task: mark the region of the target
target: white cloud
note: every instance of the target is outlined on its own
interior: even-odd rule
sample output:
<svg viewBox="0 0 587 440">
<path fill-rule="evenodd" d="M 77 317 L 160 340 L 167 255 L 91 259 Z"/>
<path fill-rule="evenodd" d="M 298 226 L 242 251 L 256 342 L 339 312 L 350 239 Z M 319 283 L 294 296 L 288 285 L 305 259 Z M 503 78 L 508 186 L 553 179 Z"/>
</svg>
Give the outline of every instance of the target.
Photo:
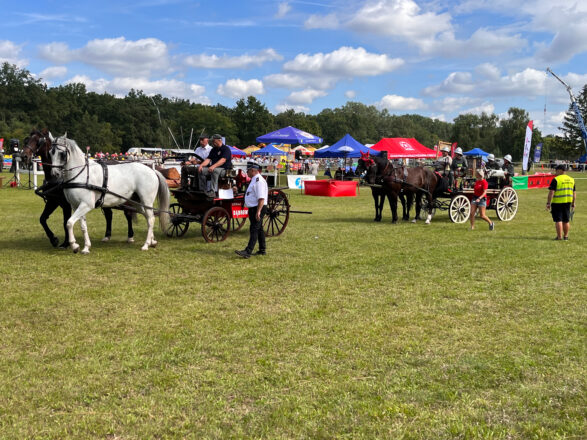
<svg viewBox="0 0 587 440">
<path fill-rule="evenodd" d="M 285 103 L 283 104 L 279 104 L 275 106 L 275 109 L 277 113 L 279 113 L 284 112 L 291 109 L 298 113 L 309 113 L 309 107 L 304 106 L 300 105 L 293 105 Z"/>
<path fill-rule="evenodd" d="M 19 67 L 24 67 L 28 64 L 28 60 L 19 58 L 22 47 L 21 45 L 18 45 L 8 40 L 0 40 L 0 63 L 5 62 L 16 65 Z"/>
<path fill-rule="evenodd" d="M 208 55 L 204 54 L 188 56 L 185 60 L 185 64 L 191 67 L 198 68 L 221 69 L 243 69 L 250 68 L 254 66 L 260 66 L 266 62 L 271 61 L 279 61 L 284 58 L 273 49 L 269 48 L 250 55 L 246 54 L 238 56 L 232 57 L 225 55 L 220 56 L 216 55 Z"/>
<path fill-rule="evenodd" d="M 252 79 L 247 81 L 240 79 L 228 79 L 225 83 L 218 86 L 217 91 L 219 95 L 236 99 L 251 96 L 261 95 L 265 93 L 263 82 L 257 79 Z"/>
<path fill-rule="evenodd" d="M 357 95 L 355 91 L 353 90 L 346 90 L 344 94 L 347 99 L 354 99 L 356 96 Z"/>
<path fill-rule="evenodd" d="M 475 68 L 475 72 L 479 75 L 489 79 L 495 80 L 499 78 L 500 72 L 499 68 L 494 65 L 490 63 L 484 63 L 479 65 Z"/>
<path fill-rule="evenodd" d="M 313 89 L 305 89 L 305 90 L 293 92 L 288 96 L 286 100 L 288 103 L 300 105 L 305 104 L 309 104 L 313 102 L 316 98 L 325 96 L 328 94 L 324 91 Z"/>
<path fill-rule="evenodd" d="M 439 96 L 447 94 L 463 94 L 472 93 L 475 89 L 476 85 L 473 81 L 472 73 L 466 72 L 451 72 L 448 76 L 441 84 L 427 87 L 423 90 L 423 94 L 431 96 Z"/>
<path fill-rule="evenodd" d="M 438 34 L 452 30 L 451 19 L 449 13 L 436 14 L 432 12 L 422 12 L 420 7 L 414 0 L 378 0 L 367 2 L 347 23 L 350 27 L 359 32 L 366 32 L 397 37 L 415 42 L 419 46 L 428 41 L 433 40 Z"/>
<path fill-rule="evenodd" d="M 180 81 L 174 79 L 170 80 L 165 79 L 153 81 L 138 77 L 119 77 L 109 80 L 101 78 L 94 80 L 84 75 L 76 75 L 65 83 L 81 83 L 85 84 L 87 89 L 99 93 L 110 93 L 120 97 L 124 96 L 132 89 L 141 90 L 147 95 L 152 95 L 159 94 L 169 97 L 175 97 L 192 100 L 192 101 L 207 104 L 211 103 L 208 97 L 204 96 L 205 90 L 203 86 L 195 84 L 190 84 Z"/>
<path fill-rule="evenodd" d="M 406 97 L 395 95 L 385 95 L 380 101 L 375 104 L 379 109 L 383 109 L 405 111 L 411 111 L 423 109 L 427 108 L 427 107 L 423 100 L 416 98 Z"/>
<path fill-rule="evenodd" d="M 313 14 L 305 21 L 304 25 L 306 29 L 337 29 L 340 27 L 340 23 L 339 19 L 335 13 L 332 13 L 327 15 L 319 15 Z"/>
<path fill-rule="evenodd" d="M 264 82 L 271 87 L 291 89 L 297 89 L 307 87 L 322 89 L 329 89 L 333 87 L 339 79 L 328 76 L 311 76 L 286 73 L 280 73 L 269 75 L 264 77 Z"/>
<path fill-rule="evenodd" d="M 143 77 L 147 77 L 154 71 L 169 71 L 170 62 L 167 46 L 163 41 L 153 38 L 149 38 L 133 41 L 127 40 L 123 37 L 105 39 L 96 39 L 89 41 L 83 48 L 71 50 L 67 44 L 56 42 L 40 46 L 40 55 L 44 58 L 58 64 L 64 64 L 74 61 L 79 61 L 97 68 L 105 72 L 116 75 L 125 75 L 132 74 Z"/>
<path fill-rule="evenodd" d="M 342 78 L 350 78 L 360 76 L 374 76 L 390 72 L 404 64 L 403 60 L 396 58 L 394 59 L 385 54 L 381 54 L 369 53 L 363 48 L 342 47 L 330 53 L 303 54 L 299 54 L 292 60 L 285 63 L 283 68 L 286 72 L 290 72 L 307 75 L 325 75 Z"/>
<path fill-rule="evenodd" d="M 480 100 L 468 97 L 446 97 L 439 101 L 434 101 L 434 107 L 439 109 L 439 110 L 451 113 L 465 106 L 469 106 L 479 101 Z"/>
<path fill-rule="evenodd" d="M 495 109 L 494 105 L 491 103 L 486 102 L 481 105 L 464 110 L 459 112 L 459 114 L 473 114 L 480 115 L 483 113 L 490 114 L 494 113 Z"/>
<path fill-rule="evenodd" d="M 277 18 L 283 18 L 291 9 L 291 7 L 288 2 L 280 2 L 278 6 L 278 10 L 275 16 Z"/>
<path fill-rule="evenodd" d="M 456 31 L 451 14 L 447 12 L 438 13 L 434 11 L 434 2 L 426 3 L 413 0 L 370 0 L 344 18 L 340 18 L 334 13 L 326 15 L 312 15 L 305 22 L 305 28 L 337 29 L 341 28 L 350 29 L 358 33 L 378 35 L 405 42 L 418 48 L 421 54 L 430 56 L 465 57 L 485 55 L 494 56 L 502 54 L 507 51 L 520 50 L 527 44 L 519 35 L 510 35 L 512 30 L 479 28 L 467 39 L 459 39 L 455 37 Z M 424 11 L 423 6 L 431 8 Z"/>
<path fill-rule="evenodd" d="M 51 81 L 55 79 L 64 78 L 67 73 L 67 68 L 64 66 L 53 66 L 47 68 L 40 72 L 39 76 L 45 80 Z"/>
</svg>

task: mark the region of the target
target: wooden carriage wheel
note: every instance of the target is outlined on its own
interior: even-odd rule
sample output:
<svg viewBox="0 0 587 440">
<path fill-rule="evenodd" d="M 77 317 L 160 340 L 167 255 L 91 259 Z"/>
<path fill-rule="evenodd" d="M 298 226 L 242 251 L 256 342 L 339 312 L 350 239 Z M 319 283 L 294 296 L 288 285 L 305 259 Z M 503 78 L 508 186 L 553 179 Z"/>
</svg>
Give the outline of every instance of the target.
<svg viewBox="0 0 587 440">
<path fill-rule="evenodd" d="M 263 228 L 267 237 L 279 236 L 285 229 L 288 223 L 290 206 L 289 201 L 285 193 L 280 190 L 274 189 L 269 191 L 269 198 L 267 206 L 267 213 L 263 221 Z"/>
<path fill-rule="evenodd" d="M 459 194 L 452 199 L 449 206 L 449 215 L 452 222 L 457 223 L 463 223 L 467 221 L 470 215 L 471 207 L 470 201 L 465 195 Z"/>
<path fill-rule="evenodd" d="M 184 235 L 187 231 L 189 227 L 189 221 L 182 219 L 183 209 L 180 204 L 176 203 L 172 203 L 169 207 L 169 217 L 170 215 L 169 223 L 165 231 L 166 235 L 169 237 L 180 237 Z"/>
<path fill-rule="evenodd" d="M 236 218 L 232 217 L 231 220 L 231 231 L 234 232 L 238 231 L 243 227 L 246 222 L 247 218 L 246 217 L 242 218 Z"/>
<path fill-rule="evenodd" d="M 224 241 L 228 236 L 230 228 L 230 217 L 227 211 L 223 208 L 219 206 L 215 206 L 206 211 L 203 218 L 201 227 L 202 235 L 207 242 L 215 242 Z"/>
<path fill-rule="evenodd" d="M 499 193 L 497 197 L 496 207 L 496 211 L 498 218 L 502 221 L 511 221 L 515 216 L 517 212 L 518 206 L 518 197 L 516 192 L 513 188 L 509 187 L 504 187 Z"/>
</svg>

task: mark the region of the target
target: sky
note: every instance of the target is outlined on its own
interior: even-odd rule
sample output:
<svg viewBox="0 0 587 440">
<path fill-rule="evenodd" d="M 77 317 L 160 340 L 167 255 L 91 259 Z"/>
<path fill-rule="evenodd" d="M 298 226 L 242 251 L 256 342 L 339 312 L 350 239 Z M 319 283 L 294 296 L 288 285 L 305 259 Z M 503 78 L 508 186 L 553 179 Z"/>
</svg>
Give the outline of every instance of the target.
<svg viewBox="0 0 587 440">
<path fill-rule="evenodd" d="M 255 95 L 274 115 L 289 108 L 315 115 L 325 108 L 337 108 L 352 100 L 387 110 L 392 114 L 417 114 L 449 122 L 462 113 L 493 113 L 505 118 L 510 107 L 524 108 L 544 134 L 556 134 L 570 102 L 568 92 L 545 70 L 548 66 L 578 93 L 587 82 L 587 0 L 302 0 L 298 1 L 234 0 L 198 1 L 170 0 L 85 1 L 59 0 L 0 0 L 3 21 L 0 31 L 0 62 L 6 61 L 26 69 L 51 87 L 74 82 L 84 83 L 89 91 L 125 96 L 131 88 L 143 90 L 147 95 L 159 94 L 200 103 L 233 107 L 238 99 Z"/>
</svg>

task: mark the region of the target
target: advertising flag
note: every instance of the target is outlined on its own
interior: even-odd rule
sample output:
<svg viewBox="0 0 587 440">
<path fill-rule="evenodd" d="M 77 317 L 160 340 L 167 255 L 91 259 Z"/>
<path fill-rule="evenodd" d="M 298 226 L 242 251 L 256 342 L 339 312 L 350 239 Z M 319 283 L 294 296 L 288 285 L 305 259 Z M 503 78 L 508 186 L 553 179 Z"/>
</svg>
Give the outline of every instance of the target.
<svg viewBox="0 0 587 440">
<path fill-rule="evenodd" d="M 522 167 L 523 171 L 527 171 L 528 169 L 528 162 L 532 138 L 533 122 L 534 121 L 530 120 L 527 126 L 524 146 L 523 159 Z"/>
<path fill-rule="evenodd" d="M 454 158 L 454 152 L 457 147 L 457 143 L 456 142 L 452 144 L 451 149 L 451 157 Z"/>
<path fill-rule="evenodd" d="M 0 138 L 0 150 L 1 150 L 3 149 L 3 145 L 4 139 L 2 138 Z"/>
<path fill-rule="evenodd" d="M 541 148 L 542 150 L 543 143 L 540 143 L 536 145 L 534 155 L 534 163 L 536 163 L 540 162 L 541 152 Z"/>
</svg>

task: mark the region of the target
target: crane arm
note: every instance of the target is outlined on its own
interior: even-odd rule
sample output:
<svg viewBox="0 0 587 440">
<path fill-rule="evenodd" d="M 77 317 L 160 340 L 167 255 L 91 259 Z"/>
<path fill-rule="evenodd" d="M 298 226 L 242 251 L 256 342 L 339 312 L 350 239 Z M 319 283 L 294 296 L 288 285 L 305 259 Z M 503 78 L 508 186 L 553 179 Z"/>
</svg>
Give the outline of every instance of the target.
<svg viewBox="0 0 587 440">
<path fill-rule="evenodd" d="M 554 76 L 557 80 L 563 84 L 567 90 L 570 96 L 573 110 L 574 110 L 579 127 L 581 131 L 581 135 L 586 152 L 587 152 L 587 130 L 584 124 L 584 122 L 579 108 L 570 86 L 566 83 L 559 77 L 549 68 L 546 68 L 547 72 Z"/>
</svg>

